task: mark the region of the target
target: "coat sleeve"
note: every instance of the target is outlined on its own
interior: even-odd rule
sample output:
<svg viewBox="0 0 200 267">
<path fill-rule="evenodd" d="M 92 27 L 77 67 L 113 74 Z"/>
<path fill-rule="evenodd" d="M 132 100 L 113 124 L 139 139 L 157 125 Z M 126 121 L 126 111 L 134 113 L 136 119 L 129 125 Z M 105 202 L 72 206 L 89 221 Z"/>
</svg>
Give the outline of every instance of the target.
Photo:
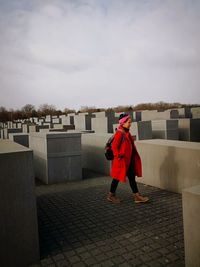
<svg viewBox="0 0 200 267">
<path fill-rule="evenodd" d="M 123 135 L 122 137 L 123 133 L 121 131 L 117 131 L 115 134 L 114 139 L 112 143 L 112 148 L 114 156 L 114 157 L 121 158 L 124 156 L 123 153 L 120 153 L 120 145 L 122 141 Z"/>
</svg>

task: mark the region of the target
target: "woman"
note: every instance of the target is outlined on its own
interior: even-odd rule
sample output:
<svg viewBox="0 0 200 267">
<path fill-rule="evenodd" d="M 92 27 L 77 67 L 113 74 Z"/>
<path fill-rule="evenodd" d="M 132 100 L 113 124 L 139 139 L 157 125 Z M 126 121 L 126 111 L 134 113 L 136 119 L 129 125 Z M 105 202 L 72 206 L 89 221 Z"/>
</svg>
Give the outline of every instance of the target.
<svg viewBox="0 0 200 267">
<path fill-rule="evenodd" d="M 115 194 L 119 181 L 126 182 L 126 176 L 128 177 L 130 186 L 132 190 L 135 203 L 146 203 L 149 199 L 148 197 L 144 197 L 139 194 L 137 184 L 135 180 L 135 176 L 142 177 L 142 166 L 140 157 L 135 147 L 134 140 L 129 131 L 131 124 L 131 118 L 129 114 L 124 113 L 120 114 L 118 130 L 116 131 L 114 139 L 112 144 L 112 148 L 114 156 L 114 159 L 112 163 L 111 176 L 113 178 L 110 189 L 110 192 L 108 193 L 107 200 L 114 203 L 120 203 L 121 201 Z"/>
</svg>

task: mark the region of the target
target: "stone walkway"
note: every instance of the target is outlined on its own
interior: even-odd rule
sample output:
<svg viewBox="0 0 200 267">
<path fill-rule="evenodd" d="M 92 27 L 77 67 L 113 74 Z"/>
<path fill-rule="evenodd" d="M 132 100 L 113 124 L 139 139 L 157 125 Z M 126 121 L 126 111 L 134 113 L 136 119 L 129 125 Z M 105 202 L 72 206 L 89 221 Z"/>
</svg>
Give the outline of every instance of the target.
<svg viewBox="0 0 200 267">
<path fill-rule="evenodd" d="M 39 227 L 40 249 L 41 259 L 40 263 L 31 267 L 76 266 L 76 267 L 87 266 L 118 266 L 122 267 L 135 266 L 144 266 L 155 267 L 159 266 L 176 267 L 184 267 L 184 248 L 183 233 L 182 210 L 182 202 L 181 195 L 159 189 L 154 187 L 138 184 L 141 193 L 150 197 L 150 202 L 145 204 L 136 204 L 133 202 L 131 192 L 128 184 L 119 184 L 118 191 L 118 196 L 123 198 L 122 204 L 113 204 L 108 202 L 105 197 L 110 185 L 111 179 L 108 177 L 98 177 L 77 182 L 72 182 L 56 185 L 40 185 L 36 186 Z"/>
</svg>

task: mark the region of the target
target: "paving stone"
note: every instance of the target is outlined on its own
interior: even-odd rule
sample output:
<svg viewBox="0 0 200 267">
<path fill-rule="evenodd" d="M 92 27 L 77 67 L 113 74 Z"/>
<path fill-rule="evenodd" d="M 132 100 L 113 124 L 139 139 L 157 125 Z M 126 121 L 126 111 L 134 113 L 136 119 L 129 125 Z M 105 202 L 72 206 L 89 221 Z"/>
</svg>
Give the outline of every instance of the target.
<svg viewBox="0 0 200 267">
<path fill-rule="evenodd" d="M 97 260 L 95 258 L 89 257 L 91 258 L 84 259 L 84 263 L 88 265 L 88 266 L 92 266 L 97 263 Z"/>
<path fill-rule="evenodd" d="M 91 249 L 91 254 L 94 256 L 101 254 L 101 250 L 99 249 L 93 249 L 92 251 Z"/>
<path fill-rule="evenodd" d="M 63 260 L 64 259 L 64 255 L 62 254 L 58 254 L 54 256 L 53 255 L 53 260 L 56 261 Z"/>
<path fill-rule="evenodd" d="M 61 260 L 63 261 L 57 261 L 56 263 L 56 267 L 68 267 L 69 266 L 69 262 L 65 260 Z"/>
<path fill-rule="evenodd" d="M 77 256 L 73 256 L 69 258 L 68 259 L 71 264 L 73 264 L 79 262 L 80 262 L 80 258 Z"/>
<path fill-rule="evenodd" d="M 95 257 L 98 262 L 101 262 L 106 260 L 110 258 L 104 254 L 98 254 L 100 255 L 96 255 L 96 257 Z"/>
<path fill-rule="evenodd" d="M 130 266 L 141 266 L 143 264 L 142 260 L 138 259 L 139 258 L 135 258 L 128 261 L 128 263 L 132 265 Z"/>
<path fill-rule="evenodd" d="M 102 262 L 101 261 L 101 266 L 104 267 L 116 266 L 115 265 L 111 260 L 107 260 Z"/>
<path fill-rule="evenodd" d="M 112 262 L 116 265 L 118 266 L 120 264 L 126 261 L 125 260 L 122 256 L 117 256 L 112 258 L 111 257 Z"/>
<path fill-rule="evenodd" d="M 124 201 L 119 205 L 112 205 L 107 201 L 105 197 L 110 185 L 110 178 L 106 177 L 100 177 L 92 179 L 58 185 L 45 186 L 41 185 L 36 186 L 40 247 L 41 261 L 39 266 L 70 266 L 101 266 L 106 263 L 112 266 L 173 266 L 184 267 L 184 250 L 183 229 L 182 206 L 181 195 L 138 183 L 139 190 L 144 194 L 149 196 L 151 200 L 147 205 L 137 205 L 133 203 L 132 198 L 128 184 L 120 184 L 118 190 L 118 194 Z"/>
<path fill-rule="evenodd" d="M 129 263 L 126 262 L 121 264 L 120 263 L 119 267 L 132 267 L 133 265 Z"/>
<path fill-rule="evenodd" d="M 88 266 L 82 262 L 78 262 L 80 263 L 76 263 L 71 266 L 75 267 L 83 267 Z"/>
<path fill-rule="evenodd" d="M 86 252 L 84 252 L 78 255 L 82 258 L 80 259 L 83 259 L 84 260 L 91 257 L 90 253 Z"/>
<path fill-rule="evenodd" d="M 47 258 L 41 260 L 41 264 L 42 266 L 46 266 L 46 265 L 54 263 L 51 257 L 47 257 Z"/>
<path fill-rule="evenodd" d="M 79 254 L 85 252 L 86 252 L 86 248 L 85 247 L 81 247 L 79 248 L 78 248 L 75 250 L 77 254 Z"/>
</svg>

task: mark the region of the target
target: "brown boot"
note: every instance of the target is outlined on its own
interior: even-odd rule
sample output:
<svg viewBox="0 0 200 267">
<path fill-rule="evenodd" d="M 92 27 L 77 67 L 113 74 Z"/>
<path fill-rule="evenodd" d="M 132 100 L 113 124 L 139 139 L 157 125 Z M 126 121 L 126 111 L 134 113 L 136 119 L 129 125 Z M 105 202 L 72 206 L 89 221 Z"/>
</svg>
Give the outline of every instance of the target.
<svg viewBox="0 0 200 267">
<path fill-rule="evenodd" d="M 140 193 L 135 193 L 134 195 L 133 193 L 134 202 L 137 203 L 144 203 L 149 201 L 149 198 L 148 197 L 144 197 L 139 194 Z"/>
<path fill-rule="evenodd" d="M 120 198 L 116 197 L 114 193 L 109 192 L 107 196 L 107 200 L 113 203 L 117 203 L 116 204 L 121 202 Z"/>
</svg>

